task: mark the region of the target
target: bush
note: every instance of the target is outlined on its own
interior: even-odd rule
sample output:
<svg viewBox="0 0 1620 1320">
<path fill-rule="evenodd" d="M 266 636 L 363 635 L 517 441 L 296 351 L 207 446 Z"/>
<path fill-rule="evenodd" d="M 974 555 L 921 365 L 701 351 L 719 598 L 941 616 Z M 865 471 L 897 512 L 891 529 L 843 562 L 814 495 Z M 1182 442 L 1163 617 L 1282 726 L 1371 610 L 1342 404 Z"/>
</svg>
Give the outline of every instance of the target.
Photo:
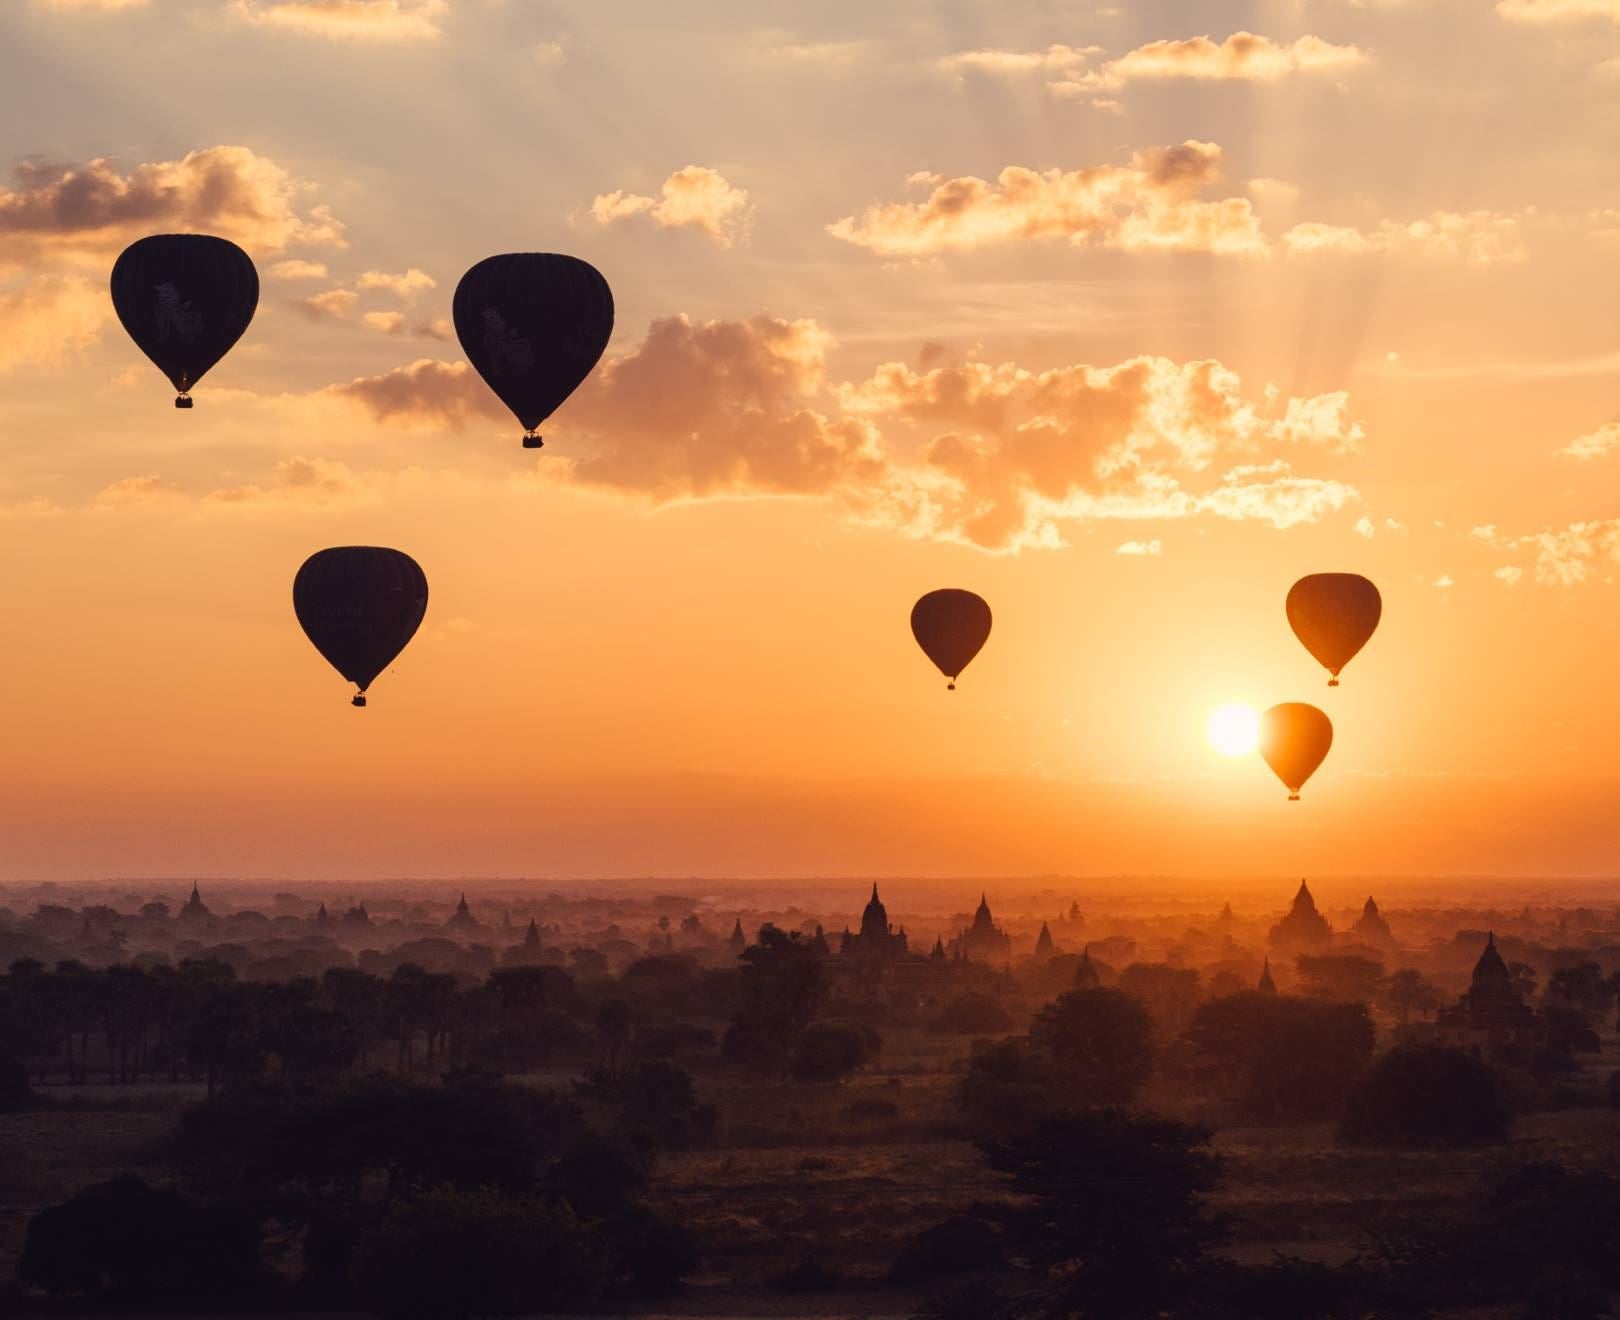
<svg viewBox="0 0 1620 1320">
<path fill-rule="evenodd" d="M 0 1053 L 0 1113 L 20 1112 L 32 1108 L 37 1100 L 30 1086 L 27 1069 L 21 1061 L 10 1055 Z"/>
<path fill-rule="evenodd" d="M 981 1036 L 1003 1035 L 1013 1030 L 1013 1020 L 1005 1008 L 994 997 L 979 993 L 968 993 L 957 997 L 942 1007 L 929 1022 L 929 1030 L 936 1032 Z"/>
<path fill-rule="evenodd" d="M 956 1274 L 991 1268 L 1000 1261 L 1000 1241 L 995 1229 L 985 1220 L 957 1215 L 914 1235 L 900 1251 L 889 1272 L 890 1281 L 898 1285 L 907 1286 Z"/>
<path fill-rule="evenodd" d="M 790 1073 L 795 1080 L 803 1082 L 834 1082 L 855 1071 L 875 1052 L 872 1043 L 878 1033 L 861 1024 L 842 1022 L 823 1022 L 813 1024 L 800 1033 L 791 1058 Z"/>
<path fill-rule="evenodd" d="M 1071 1105 L 1104 1105 L 1131 1102 L 1147 1079 L 1153 1063 L 1153 1025 L 1146 1009 L 1135 997 L 1120 990 L 1097 988 L 1071 991 L 1044 1007 L 1034 1020 L 1030 1032 L 1030 1044 L 1046 1057 Z"/>
<path fill-rule="evenodd" d="M 31 1218 L 17 1276 L 22 1284 L 57 1294 L 77 1294 L 93 1299 L 170 1307 L 225 1303 L 252 1295 L 260 1284 L 257 1222 L 238 1206 L 203 1207 L 172 1191 L 154 1190 L 138 1177 L 127 1175 L 82 1190 L 64 1203 L 43 1210 Z"/>
<path fill-rule="evenodd" d="M 1461 1050 L 1430 1046 L 1401 1046 L 1379 1058 L 1349 1095 L 1339 1137 L 1348 1144 L 1414 1147 L 1475 1147 L 1505 1141 L 1511 1118 L 1493 1070 L 1474 1055 Z"/>
<path fill-rule="evenodd" d="M 426 1194 L 396 1209 L 382 1225 L 361 1239 L 354 1266 L 356 1300 L 386 1320 L 461 1320 L 466 1317 L 511 1315 L 581 1308 L 595 1301 L 604 1286 L 606 1262 L 589 1234 L 569 1210 L 486 1192 L 443 1191 Z"/>
</svg>

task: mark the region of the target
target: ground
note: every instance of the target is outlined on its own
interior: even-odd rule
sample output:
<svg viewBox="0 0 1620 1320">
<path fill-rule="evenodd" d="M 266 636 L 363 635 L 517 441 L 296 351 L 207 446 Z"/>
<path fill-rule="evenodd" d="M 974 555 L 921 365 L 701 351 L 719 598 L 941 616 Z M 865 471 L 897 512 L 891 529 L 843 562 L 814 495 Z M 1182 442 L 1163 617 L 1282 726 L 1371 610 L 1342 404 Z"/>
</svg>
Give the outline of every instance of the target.
<svg viewBox="0 0 1620 1320">
<path fill-rule="evenodd" d="M 974 1204 L 1003 1198 L 1001 1184 L 970 1144 L 950 1135 L 952 1070 L 966 1043 L 923 1033 L 889 1032 L 882 1063 L 841 1086 L 809 1087 L 754 1079 L 734 1070 L 701 1070 L 698 1087 L 723 1115 L 719 1148 L 669 1155 L 660 1166 L 653 1202 L 699 1232 L 710 1249 L 683 1296 L 643 1311 L 643 1316 L 874 1317 L 910 1315 L 918 1294 L 881 1287 L 882 1276 L 908 1236 Z M 1331 1125 L 1226 1127 L 1214 1139 L 1226 1170 L 1214 1208 L 1235 1218 L 1234 1257 L 1259 1264 L 1276 1252 L 1333 1262 L 1349 1257 L 1360 1228 L 1386 1214 L 1435 1212 L 1459 1203 L 1498 1167 L 1544 1159 L 1620 1168 L 1620 1111 L 1600 1101 L 1601 1083 L 1620 1062 L 1616 1041 L 1607 1039 L 1603 1058 L 1589 1062 L 1570 1093 L 1571 1107 L 1522 1116 L 1507 1146 L 1474 1152 L 1418 1153 L 1348 1150 L 1335 1145 Z M 29 1214 L 85 1185 L 131 1169 L 161 1180 L 161 1145 L 184 1106 L 202 1097 L 200 1086 L 49 1087 L 52 1109 L 0 1118 L 0 1278 L 12 1273 Z M 845 1285 L 828 1293 L 792 1294 L 770 1286 L 770 1277 L 806 1258 L 844 1277 Z M 859 1101 L 892 1101 L 896 1117 L 863 1117 L 850 1106 Z M 534 1082 L 558 1085 L 567 1075 L 560 1073 Z"/>
</svg>

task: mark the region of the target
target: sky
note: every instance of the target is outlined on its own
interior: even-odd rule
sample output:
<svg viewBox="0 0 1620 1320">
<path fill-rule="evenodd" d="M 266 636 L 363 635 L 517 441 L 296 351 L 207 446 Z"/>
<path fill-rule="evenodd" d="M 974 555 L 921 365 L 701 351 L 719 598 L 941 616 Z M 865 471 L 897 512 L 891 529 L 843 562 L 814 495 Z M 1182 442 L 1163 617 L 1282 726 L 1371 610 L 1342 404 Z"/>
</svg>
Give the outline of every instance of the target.
<svg viewBox="0 0 1620 1320">
<path fill-rule="evenodd" d="M 1620 557 L 1620 0 L 1204 0 L 1200 3 L 554 3 L 549 0 L 14 0 L 0 8 L 0 545 L 6 642 L 0 649 L 0 881 L 184 875 L 682 877 L 1347 874 L 1612 877 L 1620 850 L 1615 574 Z M 603 364 L 547 425 L 539 455 L 464 361 L 447 317 L 457 279 L 487 254 L 565 251 L 595 263 L 614 289 L 617 327 Z M 105 282 L 119 250 L 148 232 L 215 232 L 249 251 L 263 283 L 255 322 L 183 412 L 113 317 Z M 290 581 L 309 553 L 344 543 L 398 546 L 422 564 L 432 588 L 425 625 L 357 711 L 292 617 Z M 1223 757 L 1203 735 L 1212 709 L 1300 700 L 1321 705 L 1335 724 L 1333 751 L 1295 804 L 1256 757 Z M 1286 626 L 1288 585 L 1319 570 L 1365 573 L 1384 594 L 1381 629 L 1334 690 Z M 911 602 L 945 585 L 979 591 L 994 609 L 993 636 L 952 694 L 909 636 Z"/>
</svg>

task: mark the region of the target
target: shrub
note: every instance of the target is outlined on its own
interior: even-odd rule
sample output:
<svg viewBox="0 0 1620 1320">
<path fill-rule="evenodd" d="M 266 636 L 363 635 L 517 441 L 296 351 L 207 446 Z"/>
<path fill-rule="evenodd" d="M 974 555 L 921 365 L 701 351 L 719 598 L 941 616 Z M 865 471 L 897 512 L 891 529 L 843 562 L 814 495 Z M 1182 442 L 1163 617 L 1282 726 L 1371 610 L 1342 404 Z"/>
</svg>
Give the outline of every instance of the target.
<svg viewBox="0 0 1620 1320">
<path fill-rule="evenodd" d="M 31 1218 L 17 1274 L 20 1283 L 52 1292 L 145 1305 L 181 1307 L 227 1302 L 250 1295 L 259 1283 L 258 1224 L 245 1210 L 232 1206 L 203 1207 L 172 1191 L 155 1190 L 138 1177 L 127 1175 L 82 1190 L 64 1203 L 43 1210 Z"/>
<path fill-rule="evenodd" d="M 1100 1105 L 1130 1102 L 1148 1078 L 1153 1062 L 1153 1025 L 1146 1009 L 1135 997 L 1120 990 L 1097 988 L 1071 991 L 1044 1007 L 1030 1027 L 1030 1045 L 1046 1056 L 1053 1072 L 1059 1076 L 1071 1104 Z"/>
<path fill-rule="evenodd" d="M 794 1079 L 803 1082 L 831 1082 L 839 1080 L 857 1069 L 874 1053 L 870 1043 L 877 1035 L 870 1027 L 848 1022 L 824 1022 L 812 1024 L 799 1034 L 791 1059 L 790 1072 Z"/>
<path fill-rule="evenodd" d="M 602 1292 L 606 1267 L 602 1252 L 569 1210 L 484 1192 L 467 1193 L 448 1190 L 426 1194 L 400 1207 L 360 1242 L 354 1265 L 356 1300 L 387 1320 L 461 1320 L 466 1317 L 512 1315 L 579 1308 L 591 1304 Z"/>
<path fill-rule="evenodd" d="M 968 993 L 959 996 L 943 1006 L 930 1021 L 929 1029 L 936 1032 L 981 1036 L 1004 1035 L 1013 1029 L 1013 1020 L 1005 1008 L 994 997 L 979 993 Z"/>
<path fill-rule="evenodd" d="M 1466 1051 L 1431 1046 L 1401 1046 L 1376 1061 L 1348 1097 L 1340 1138 L 1351 1145 L 1475 1147 L 1504 1141 L 1512 1119 L 1492 1068 Z"/>
</svg>

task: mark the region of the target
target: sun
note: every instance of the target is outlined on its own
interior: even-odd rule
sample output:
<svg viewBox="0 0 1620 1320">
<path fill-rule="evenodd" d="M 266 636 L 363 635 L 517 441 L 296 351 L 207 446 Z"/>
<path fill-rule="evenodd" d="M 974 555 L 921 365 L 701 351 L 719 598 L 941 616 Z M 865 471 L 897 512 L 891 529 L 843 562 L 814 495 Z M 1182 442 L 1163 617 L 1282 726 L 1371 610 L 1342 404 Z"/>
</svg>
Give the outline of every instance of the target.
<svg viewBox="0 0 1620 1320">
<path fill-rule="evenodd" d="M 1206 735 L 1209 742 L 1216 750 L 1228 757 L 1242 757 L 1253 753 L 1257 749 L 1260 717 L 1256 709 L 1244 703 L 1228 703 L 1212 711 L 1206 725 Z"/>
</svg>

